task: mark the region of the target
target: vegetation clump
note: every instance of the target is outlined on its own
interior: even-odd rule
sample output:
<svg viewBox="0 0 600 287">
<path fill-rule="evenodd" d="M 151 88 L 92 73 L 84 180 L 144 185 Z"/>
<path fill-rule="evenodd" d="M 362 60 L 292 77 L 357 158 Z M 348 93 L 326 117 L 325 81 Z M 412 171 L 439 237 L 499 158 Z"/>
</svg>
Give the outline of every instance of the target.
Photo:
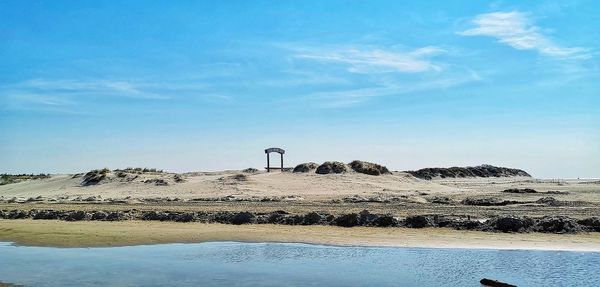
<svg viewBox="0 0 600 287">
<path fill-rule="evenodd" d="M 317 167 L 316 172 L 318 174 L 334 174 L 345 173 L 349 171 L 350 170 L 348 166 L 344 163 L 335 161 L 330 161 L 324 163 Z"/>
<path fill-rule="evenodd" d="M 6 174 L 0 174 L 0 185 L 4 185 L 9 184 L 16 183 L 28 180 L 32 180 L 50 178 L 50 174 L 18 174 L 14 175 L 4 173 Z"/>
<path fill-rule="evenodd" d="M 314 171 L 319 167 L 319 165 L 313 162 L 309 162 L 307 163 L 303 163 L 296 166 L 293 170 L 294 173 L 305 173 L 309 172 Z"/>
<path fill-rule="evenodd" d="M 374 176 L 385 174 L 391 174 L 391 172 L 384 166 L 378 164 L 362 161 L 357 160 L 353 161 L 349 164 L 352 169 L 356 172 L 371 175 L 376 175 Z"/>
<path fill-rule="evenodd" d="M 167 186 L 168 184 L 168 182 L 163 179 L 155 178 L 153 179 L 148 179 L 143 181 L 144 183 L 148 183 L 153 184 L 157 186 Z"/>
<path fill-rule="evenodd" d="M 175 174 L 173 177 L 174 181 L 177 183 L 181 183 L 186 181 L 184 177 L 179 174 Z"/>
<path fill-rule="evenodd" d="M 152 173 L 164 173 L 163 170 L 158 169 L 154 168 L 144 168 L 138 167 L 136 168 L 128 167 L 124 169 L 116 169 L 115 172 L 122 173 L 131 173 L 135 174 Z"/>
<path fill-rule="evenodd" d="M 479 166 L 471 167 L 461 167 L 439 168 L 426 168 L 414 171 L 406 171 L 410 174 L 417 178 L 429 180 L 436 178 L 455 178 L 478 177 L 483 177 L 487 178 L 492 177 L 517 177 L 515 176 L 532 177 L 528 173 L 522 170 L 513 168 L 499 167 L 484 164 Z"/>
<path fill-rule="evenodd" d="M 99 183 L 104 179 L 106 178 L 107 174 L 111 172 L 108 168 L 98 170 L 98 168 L 87 173 L 83 176 L 82 183 L 83 186 L 95 185 Z"/>
<path fill-rule="evenodd" d="M 237 175 L 233 175 L 231 178 L 237 181 L 246 181 L 248 180 L 248 176 L 244 174 L 235 174 Z"/>
<path fill-rule="evenodd" d="M 533 189 L 527 188 L 522 189 L 516 188 L 510 188 L 512 189 L 508 189 L 501 191 L 504 193 L 514 193 L 518 194 L 533 193 L 537 193 L 537 191 Z"/>
<path fill-rule="evenodd" d="M 247 168 L 241 171 L 244 173 L 248 173 L 252 174 L 260 172 L 259 171 L 259 170 L 255 168 Z"/>
</svg>

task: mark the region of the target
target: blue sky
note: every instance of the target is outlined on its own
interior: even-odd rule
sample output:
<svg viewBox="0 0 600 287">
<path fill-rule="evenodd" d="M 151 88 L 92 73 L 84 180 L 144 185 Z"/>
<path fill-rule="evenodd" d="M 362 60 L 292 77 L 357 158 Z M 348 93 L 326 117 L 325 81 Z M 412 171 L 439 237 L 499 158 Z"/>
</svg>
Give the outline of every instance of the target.
<svg viewBox="0 0 600 287">
<path fill-rule="evenodd" d="M 175 171 L 235 169 L 264 166 L 264 147 L 277 146 L 287 149 L 287 165 L 310 161 L 363 159 L 378 162 L 398 171 L 426 167 L 489 164 L 522 168 L 539 177 L 600 177 L 600 20 L 600 6 L 594 1 L 411 1 L 0 1 L 0 172 L 78 172 L 100 167 L 150 166 Z"/>
</svg>

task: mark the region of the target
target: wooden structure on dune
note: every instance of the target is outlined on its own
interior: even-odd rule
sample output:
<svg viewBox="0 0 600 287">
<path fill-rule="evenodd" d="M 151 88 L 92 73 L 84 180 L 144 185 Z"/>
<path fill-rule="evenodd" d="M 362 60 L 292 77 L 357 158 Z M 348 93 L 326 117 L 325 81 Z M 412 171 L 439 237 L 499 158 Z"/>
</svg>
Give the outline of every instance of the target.
<svg viewBox="0 0 600 287">
<path fill-rule="evenodd" d="M 285 150 L 284 150 L 280 148 L 273 147 L 265 149 L 265 153 L 267 158 L 267 164 L 266 168 L 267 172 L 270 172 L 271 169 L 278 169 L 282 171 L 283 173 L 284 169 L 284 158 Z M 274 153 L 272 152 L 278 153 L 280 154 L 281 160 L 281 166 L 279 167 L 271 167 L 270 164 L 270 153 Z"/>
</svg>

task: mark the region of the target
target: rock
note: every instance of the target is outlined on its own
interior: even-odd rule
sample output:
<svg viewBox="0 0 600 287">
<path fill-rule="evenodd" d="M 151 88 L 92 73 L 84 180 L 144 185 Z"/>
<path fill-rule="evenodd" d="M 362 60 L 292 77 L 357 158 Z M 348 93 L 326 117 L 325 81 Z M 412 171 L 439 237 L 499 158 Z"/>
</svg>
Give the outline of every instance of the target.
<svg viewBox="0 0 600 287">
<path fill-rule="evenodd" d="M 310 163 L 303 163 L 296 166 L 293 170 L 294 173 L 304 173 L 311 172 L 317 169 L 319 165 L 313 162 L 308 162 Z"/>
<path fill-rule="evenodd" d="M 253 214 L 249 212 L 240 212 L 236 214 L 235 214 L 231 220 L 231 223 L 237 225 L 253 223 L 252 222 L 255 217 L 254 214 Z"/>
<path fill-rule="evenodd" d="M 64 219 L 67 221 L 77 221 L 84 220 L 86 216 L 86 213 L 83 211 L 78 210 L 80 211 L 71 211 L 67 213 L 66 212 L 66 216 Z"/>
<path fill-rule="evenodd" d="M 480 280 L 480 284 L 485 286 L 496 287 L 518 287 L 515 285 L 513 285 L 495 280 L 487 279 L 488 278 L 484 278 Z"/>
<path fill-rule="evenodd" d="M 588 218 L 581 220 L 579 220 L 578 223 L 579 224 L 584 227 L 589 231 L 593 231 L 600 232 L 600 219 L 597 217 L 590 217 L 592 218 Z"/>
<path fill-rule="evenodd" d="M 385 174 L 391 174 L 391 172 L 384 166 L 378 164 L 362 161 L 357 160 L 353 161 L 349 164 L 352 170 L 356 172 L 371 175 L 376 175 L 374 176 Z"/>
<path fill-rule="evenodd" d="M 424 216 L 418 215 L 416 216 L 411 216 L 407 217 L 404 221 L 405 226 L 411 228 L 419 228 L 430 227 L 434 226 L 434 222 L 433 221 L 429 216 Z"/>
<path fill-rule="evenodd" d="M 510 188 L 512 189 L 508 189 L 501 191 L 504 193 L 513 193 L 520 194 L 533 193 L 537 193 L 537 191 L 533 189 L 527 188 L 522 189 L 514 188 Z"/>
<path fill-rule="evenodd" d="M 528 173 L 522 170 L 502 167 L 497 167 L 490 165 L 480 165 L 482 166 L 470 167 L 462 167 L 440 168 L 426 168 L 415 171 L 406 171 L 415 177 L 422 179 L 430 180 L 434 178 L 454 178 L 477 177 L 505 177 L 518 176 L 531 177 Z"/>
<path fill-rule="evenodd" d="M 347 214 L 341 215 L 336 218 L 335 217 L 334 224 L 337 226 L 347 227 L 351 227 L 359 225 L 359 215 L 355 213 L 350 213 L 352 214 Z"/>
<path fill-rule="evenodd" d="M 334 174 L 345 173 L 349 171 L 349 167 L 345 164 L 341 162 L 333 161 L 329 161 L 331 162 L 326 162 L 317 167 L 316 172 L 318 174 Z"/>
<path fill-rule="evenodd" d="M 556 233 L 576 233 L 582 231 L 581 227 L 578 223 L 571 219 L 567 217 L 563 216 L 546 216 L 536 222 L 533 228 L 534 230 L 539 232 Z"/>
</svg>

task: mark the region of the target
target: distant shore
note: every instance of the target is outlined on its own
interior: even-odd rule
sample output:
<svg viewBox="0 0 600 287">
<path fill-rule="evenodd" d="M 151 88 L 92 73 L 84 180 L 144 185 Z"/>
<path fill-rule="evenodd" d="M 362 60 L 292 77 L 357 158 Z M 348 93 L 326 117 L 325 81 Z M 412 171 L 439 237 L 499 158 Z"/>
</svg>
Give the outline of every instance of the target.
<svg viewBox="0 0 600 287">
<path fill-rule="evenodd" d="M 517 234 L 451 230 L 446 228 L 427 228 L 423 229 L 358 227 L 348 228 L 328 226 L 304 226 L 258 225 L 237 225 L 137 221 L 103 222 L 68 222 L 52 220 L 38 221 L 27 219 L 23 220 L 0 220 L 0 240 L 28 246 L 75 247 L 106 247 L 171 243 L 185 243 L 219 241 L 262 242 L 288 242 L 345 246 L 417 247 L 428 248 L 457 248 L 513 250 L 547 250 L 593 252 L 600 252 L 600 233 L 559 234 L 521 233 Z"/>
</svg>

